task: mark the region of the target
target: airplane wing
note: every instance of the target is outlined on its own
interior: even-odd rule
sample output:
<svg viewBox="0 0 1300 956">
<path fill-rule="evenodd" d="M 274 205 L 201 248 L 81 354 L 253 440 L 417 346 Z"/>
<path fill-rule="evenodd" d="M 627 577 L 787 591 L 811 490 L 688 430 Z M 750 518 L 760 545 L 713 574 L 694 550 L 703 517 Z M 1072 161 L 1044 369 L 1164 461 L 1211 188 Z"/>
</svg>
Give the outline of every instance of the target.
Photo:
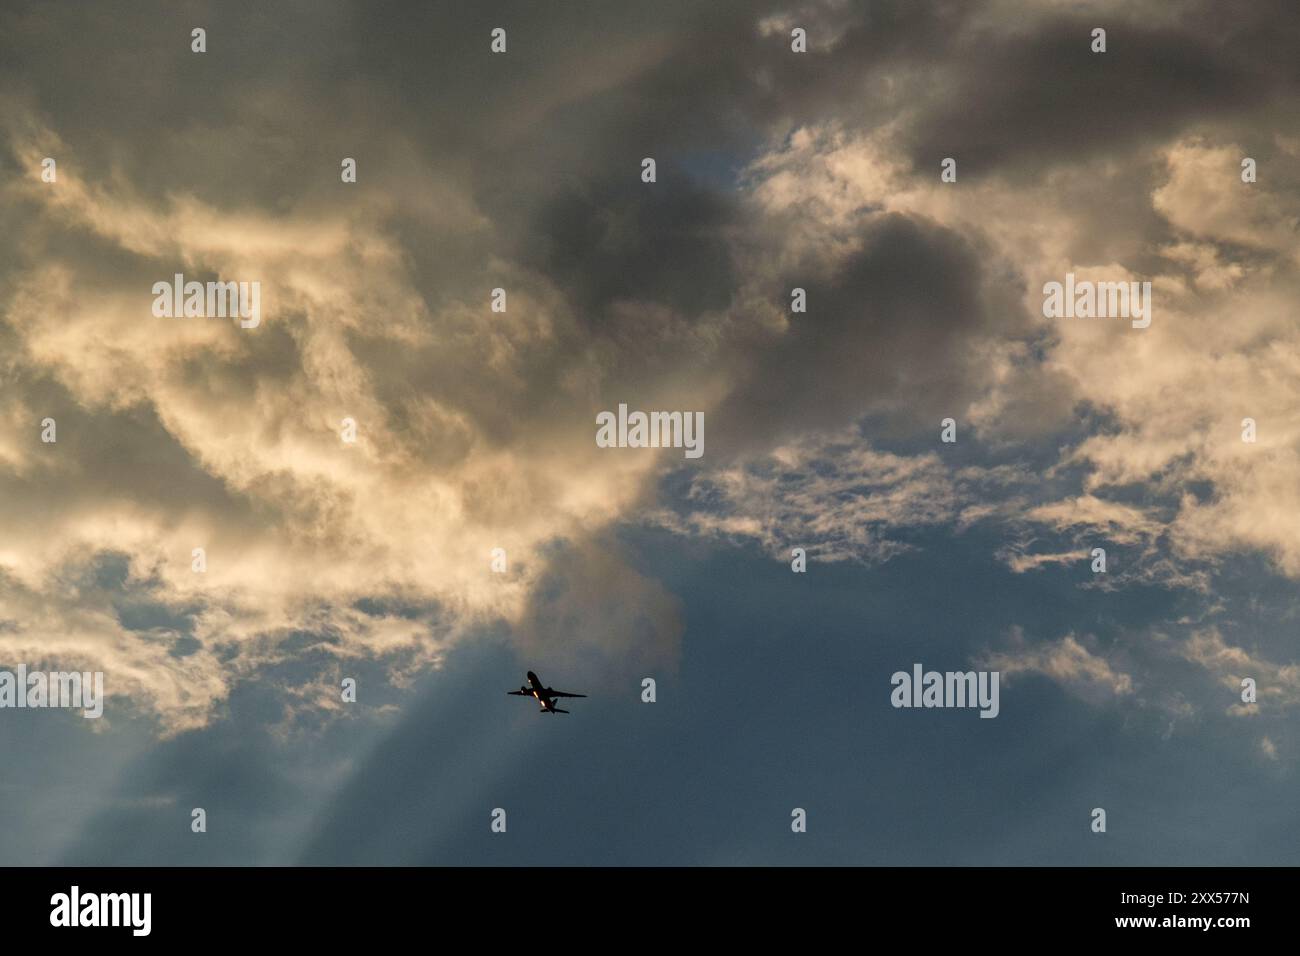
<svg viewBox="0 0 1300 956">
<path fill-rule="evenodd" d="M 532 693 L 526 693 L 522 691 L 509 691 L 507 695 L 522 696 L 532 696 Z"/>
<path fill-rule="evenodd" d="M 552 697 L 557 698 L 585 698 L 587 695 L 562 692 L 556 691 L 552 689 L 548 689 L 547 694 Z"/>
</svg>

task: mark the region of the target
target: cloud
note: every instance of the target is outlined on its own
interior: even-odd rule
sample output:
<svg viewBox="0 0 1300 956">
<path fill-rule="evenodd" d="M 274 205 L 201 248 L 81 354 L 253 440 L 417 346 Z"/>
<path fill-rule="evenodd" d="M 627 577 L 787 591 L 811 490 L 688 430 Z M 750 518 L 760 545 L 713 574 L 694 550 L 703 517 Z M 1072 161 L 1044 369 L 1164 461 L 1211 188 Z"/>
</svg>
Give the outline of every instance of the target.
<svg viewBox="0 0 1300 956">
<path fill-rule="evenodd" d="M 1095 639 L 1078 637 L 1068 634 L 1056 640 L 1030 645 L 1021 629 L 1014 629 L 1010 635 L 1005 649 L 989 653 L 982 658 L 980 665 L 1001 672 L 1005 678 L 1026 674 L 1037 674 L 1047 677 L 1074 693 L 1095 703 L 1133 695 L 1137 687 L 1131 675 L 1119 669 L 1103 654 L 1094 653 L 1084 642 L 1095 645 Z"/>
<path fill-rule="evenodd" d="M 304 703 L 339 659 L 385 660 L 397 680 L 431 666 L 472 628 L 505 625 L 530 652 L 599 630 L 643 633 L 654 661 L 674 658 L 683 625 L 671 595 L 625 562 L 610 529 L 647 520 L 702 539 L 748 541 L 782 559 L 797 545 L 819 560 L 877 563 L 910 548 L 913 529 L 996 527 L 1007 539 L 997 553 L 1014 571 L 1049 573 L 1101 540 L 1132 551 L 1105 587 L 1157 582 L 1202 593 L 1231 557 L 1259 552 L 1279 575 L 1300 576 L 1300 408 L 1293 110 L 1295 78 L 1268 55 L 1292 9 L 1273 3 L 1231 18 L 1202 3 L 1108 5 L 1111 50 L 1090 55 L 1085 24 L 1065 5 L 823 4 L 667 4 L 655 16 L 591 4 L 583 27 L 513 4 L 510 59 L 493 61 L 439 25 L 446 8 L 375 9 L 326 4 L 304 23 L 295 7 L 245 20 L 212 6 L 209 35 L 226 59 L 190 55 L 176 16 L 153 18 L 112 50 L 111 83 L 88 82 L 102 37 L 123 32 L 108 13 L 6 12 L 0 60 L 5 268 L 0 272 L 2 592 L 11 608 L 0 651 L 101 662 L 114 689 L 156 712 L 169 733 L 210 720 L 236 683 L 312 649 L 293 693 Z M 710 422 L 707 458 L 690 474 L 669 458 L 594 447 L 594 414 L 619 403 L 703 411 Z M 1153 282 L 1153 326 L 1042 318 L 1041 286 L 1066 274 Z M 262 282 L 263 327 L 151 317 L 150 286 L 174 275 Z M 643 644 L 592 636 L 593 672 L 618 673 Z M 67 587 L 112 560 L 127 570 L 113 586 Z M 145 601 L 170 623 L 137 628 L 121 608 Z M 960 423 L 952 462 L 934 440 L 942 417 Z M 1069 63 L 1077 80 L 1044 97 L 1043 79 Z M 806 58 L 788 52 L 793 23 L 811 30 Z M 660 181 L 648 187 L 636 175 L 643 155 L 659 159 Z M 337 181 L 341 156 L 359 159 L 356 187 Z M 57 185 L 34 175 L 43 156 L 58 154 Z M 472 11 L 463 29 L 485 37 L 490 12 Z M 1239 160 L 1259 159 L 1259 183 L 1240 183 Z M 939 182 L 938 159 L 958 159 L 958 183 Z M 56 445 L 37 441 L 43 417 L 59 421 Z M 486 308 L 494 287 L 509 291 L 505 314 Z M 489 571 L 494 547 L 508 551 L 510 572 Z M 338 438 L 343 417 L 358 421 L 356 445 Z M 793 287 L 808 292 L 808 312 L 789 311 Z M 1242 418 L 1258 421 L 1258 442 L 1240 441 Z M 189 570 L 194 547 L 207 549 L 208 571 Z M 278 41 L 291 22 L 302 47 Z"/>
<path fill-rule="evenodd" d="M 3 555 L 13 624 L 0 641 L 7 656 L 86 660 L 107 671 L 110 691 L 157 712 L 169 734 L 205 721 L 235 682 L 282 658 L 286 644 L 306 629 L 334 656 L 384 657 L 394 668 L 432 664 L 463 628 L 498 618 L 518 622 L 544 563 L 538 551 L 558 535 L 587 533 L 617 514 L 655 464 L 599 455 L 588 429 L 590 398 L 578 385 L 552 409 L 534 409 L 511 374 L 557 347 L 555 327 L 570 317 L 548 314 L 544 291 L 515 290 L 514 313 L 477 336 L 489 313 L 457 301 L 433 309 L 414 286 L 381 209 L 366 205 L 288 213 L 221 208 L 182 193 L 157 204 L 123 183 L 85 181 L 67 152 L 58 184 L 18 183 L 6 196 L 9 207 L 25 209 L 25 229 L 69 234 L 124 263 L 112 280 L 95 275 L 91 264 L 57 248 L 26 259 L 2 308 L 15 372 L 4 385 L 15 409 L 1 445 L 11 466 L 3 478 L 12 519 Z M 157 319 L 150 314 L 152 283 L 175 273 L 263 282 L 264 326 L 252 331 L 213 319 Z M 108 594 L 59 590 L 58 580 L 109 553 L 124 555 L 130 570 L 119 589 L 170 608 L 191 607 L 193 653 L 171 654 L 169 644 L 118 623 Z M 23 165 L 36 164 L 48 135 L 21 113 L 8 129 Z M 356 602 L 376 597 L 433 609 L 411 618 L 358 612 Z M 511 555 L 511 574 L 492 575 L 489 552 L 499 546 Z M 48 414 L 59 422 L 56 444 L 39 443 L 39 421 Z M 339 439 L 345 416 L 359 423 L 355 446 Z M 191 571 L 191 551 L 205 548 L 207 572 Z M 455 387 L 475 369 L 484 387 Z"/>
<path fill-rule="evenodd" d="M 1243 160 L 1251 155 L 1251 149 L 1234 143 L 1215 144 L 1194 137 L 1179 141 L 1164 154 L 1169 178 L 1152 195 L 1153 206 L 1177 229 L 1194 237 L 1207 237 L 1218 243 L 1233 243 L 1256 248 L 1264 252 L 1290 251 L 1293 255 L 1300 252 L 1296 231 L 1300 218 L 1300 201 L 1286 184 L 1294 185 L 1297 181 L 1284 170 L 1265 169 L 1264 179 L 1274 187 L 1261 190 L 1241 181 Z"/>
<path fill-rule="evenodd" d="M 1201 667 L 1218 683 L 1239 699 L 1226 709 L 1231 716 L 1246 716 L 1268 711 L 1284 710 L 1300 705 L 1300 665 L 1295 663 L 1283 664 L 1274 663 L 1239 646 L 1229 644 L 1217 629 L 1211 628 L 1197 631 L 1176 645 L 1176 654 Z M 1245 677 L 1256 681 L 1257 704 L 1241 703 L 1242 681 Z"/>
<path fill-rule="evenodd" d="M 798 440 L 756 457 L 693 477 L 680 510 L 660 509 L 649 519 L 680 534 L 738 542 L 752 542 L 777 559 L 789 560 L 792 547 L 802 547 L 811 561 L 878 563 L 912 547 L 893 532 L 954 521 L 965 495 L 958 481 L 935 454 L 908 457 L 872 450 L 855 432 Z"/>
</svg>

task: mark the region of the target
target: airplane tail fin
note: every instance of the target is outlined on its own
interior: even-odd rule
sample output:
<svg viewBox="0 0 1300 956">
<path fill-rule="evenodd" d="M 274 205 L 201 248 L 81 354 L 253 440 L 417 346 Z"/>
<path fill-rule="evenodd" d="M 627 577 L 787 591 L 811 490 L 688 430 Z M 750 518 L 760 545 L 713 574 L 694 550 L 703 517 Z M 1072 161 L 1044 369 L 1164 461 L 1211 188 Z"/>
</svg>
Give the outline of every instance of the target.
<svg viewBox="0 0 1300 956">
<path fill-rule="evenodd" d="M 562 713 L 567 714 L 571 712 L 563 709 L 556 708 L 552 708 L 554 713 Z"/>
</svg>

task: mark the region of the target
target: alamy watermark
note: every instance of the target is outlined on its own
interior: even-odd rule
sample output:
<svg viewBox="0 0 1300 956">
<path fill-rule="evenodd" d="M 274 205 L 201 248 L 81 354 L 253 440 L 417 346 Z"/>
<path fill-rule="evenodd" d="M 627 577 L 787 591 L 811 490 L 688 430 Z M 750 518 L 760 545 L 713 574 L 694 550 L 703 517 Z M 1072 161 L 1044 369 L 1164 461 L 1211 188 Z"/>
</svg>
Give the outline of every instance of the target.
<svg viewBox="0 0 1300 956">
<path fill-rule="evenodd" d="M 15 671 L 0 670 L 0 708 L 82 708 L 84 718 L 90 719 L 102 717 L 104 697 L 103 691 L 104 677 L 103 672 L 28 671 L 26 665 L 19 665 Z"/>
<path fill-rule="evenodd" d="M 182 273 L 176 273 L 172 282 L 160 281 L 153 284 L 152 291 L 155 297 L 151 312 L 156 317 L 240 317 L 240 326 L 245 329 L 256 328 L 260 323 L 260 281 L 210 281 L 206 283 L 195 281 L 186 282 Z"/>
<path fill-rule="evenodd" d="M 151 931 L 151 893 L 83 893 L 78 885 L 72 885 L 69 893 L 56 893 L 51 898 L 50 925 L 56 927 L 130 927 L 134 936 L 148 936 Z"/>
<path fill-rule="evenodd" d="M 1132 318 L 1132 328 L 1146 329 L 1151 323 L 1151 282 L 1108 282 L 1076 281 L 1074 273 L 1068 273 L 1064 284 L 1052 280 L 1043 286 L 1043 315 L 1048 318 Z"/>
<path fill-rule="evenodd" d="M 1000 712 L 999 693 L 1000 671 L 941 672 L 933 671 L 923 672 L 923 665 L 915 662 L 911 673 L 900 671 L 893 674 L 890 680 L 895 689 L 891 692 L 891 705 L 896 708 L 923 708 L 939 707 L 954 708 L 979 707 L 981 718 L 996 718 Z"/>
<path fill-rule="evenodd" d="M 619 404 L 617 413 L 602 410 L 596 417 L 596 445 L 602 448 L 618 447 L 637 448 L 683 448 L 687 459 L 699 459 L 704 451 L 704 412 L 628 411 L 627 404 Z"/>
</svg>

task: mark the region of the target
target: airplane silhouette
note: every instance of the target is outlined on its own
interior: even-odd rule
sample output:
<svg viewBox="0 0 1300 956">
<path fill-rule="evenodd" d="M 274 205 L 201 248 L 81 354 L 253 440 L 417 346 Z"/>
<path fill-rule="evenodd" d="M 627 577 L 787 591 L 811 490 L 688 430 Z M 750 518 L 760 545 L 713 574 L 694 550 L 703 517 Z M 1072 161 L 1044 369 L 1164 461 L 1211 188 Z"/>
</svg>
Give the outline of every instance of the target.
<svg viewBox="0 0 1300 956">
<path fill-rule="evenodd" d="M 530 686 L 523 686 L 517 691 L 506 692 L 510 695 L 533 697 L 540 703 L 542 713 L 571 713 L 555 706 L 555 699 L 560 698 L 580 698 L 588 695 L 561 692 L 546 687 L 533 671 L 528 671 L 527 676 Z"/>
</svg>

